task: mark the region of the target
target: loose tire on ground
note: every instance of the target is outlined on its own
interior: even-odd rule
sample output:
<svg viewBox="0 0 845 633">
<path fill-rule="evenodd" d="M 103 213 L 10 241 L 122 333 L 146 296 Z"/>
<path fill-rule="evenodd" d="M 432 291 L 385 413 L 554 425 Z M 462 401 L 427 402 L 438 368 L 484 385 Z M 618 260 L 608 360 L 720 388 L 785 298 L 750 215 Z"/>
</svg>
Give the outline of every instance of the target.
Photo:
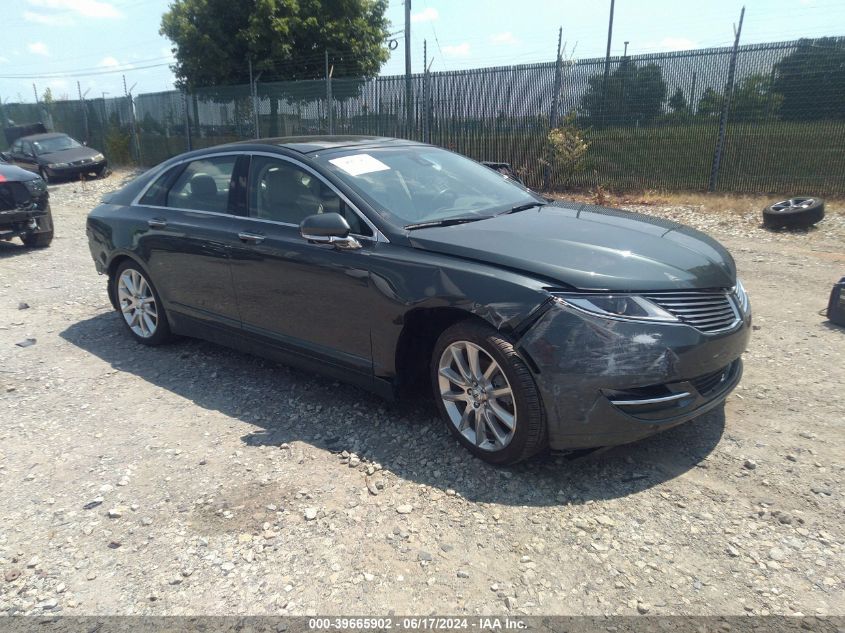
<svg viewBox="0 0 845 633">
<path fill-rule="evenodd" d="M 525 459 L 545 448 L 547 440 L 546 418 L 539 392 L 528 368 L 517 352 L 511 340 L 490 326 L 473 320 L 466 320 L 451 326 L 442 333 L 435 344 L 430 365 L 430 373 L 436 405 L 448 429 L 462 445 L 479 458 L 496 465 L 510 465 Z M 487 389 L 481 397 L 485 400 L 509 388 L 512 395 L 494 402 L 500 412 L 514 414 L 514 423 L 507 444 L 500 448 L 493 447 L 494 441 L 487 442 L 487 449 L 479 447 L 475 431 L 469 433 L 477 441 L 472 441 L 458 427 L 464 420 L 460 413 L 474 406 L 472 393 L 478 393 L 471 380 L 467 381 L 465 390 L 449 379 L 443 380 L 442 363 L 449 359 L 454 346 L 477 350 L 480 359 L 476 364 L 476 374 L 485 374 L 493 361 L 501 371 L 494 371 L 486 381 Z M 496 436 L 491 425 L 482 430 L 491 440 Z M 449 391 L 445 400 L 441 382 L 447 382 Z M 472 374 L 467 355 L 463 357 L 468 373 Z M 502 433 L 507 428 L 498 423 L 497 432 Z M 454 371 L 451 378 L 465 378 Z M 494 422 L 500 422 L 499 418 L 492 418 Z M 489 412 L 497 408 L 491 405 Z M 460 421 L 452 419 L 456 414 Z"/>
<path fill-rule="evenodd" d="M 169 326 L 169 322 L 160 297 L 152 281 L 144 270 L 134 261 L 128 260 L 119 265 L 110 280 L 112 286 L 111 291 L 116 300 L 117 306 L 117 313 L 121 321 L 126 327 L 130 334 L 137 342 L 151 346 L 156 346 L 169 342 L 173 337 Z M 144 336 L 135 331 L 126 318 L 124 310 L 125 305 L 121 300 L 121 292 L 119 291 L 120 281 L 123 275 L 128 272 L 137 274 L 149 288 L 149 295 L 152 299 L 156 310 L 156 318 L 155 327 L 151 335 Z"/>
<path fill-rule="evenodd" d="M 796 197 L 773 204 L 763 210 L 763 225 L 768 228 L 808 228 L 824 218 L 824 202 L 821 198 L 805 197 Z"/>
</svg>

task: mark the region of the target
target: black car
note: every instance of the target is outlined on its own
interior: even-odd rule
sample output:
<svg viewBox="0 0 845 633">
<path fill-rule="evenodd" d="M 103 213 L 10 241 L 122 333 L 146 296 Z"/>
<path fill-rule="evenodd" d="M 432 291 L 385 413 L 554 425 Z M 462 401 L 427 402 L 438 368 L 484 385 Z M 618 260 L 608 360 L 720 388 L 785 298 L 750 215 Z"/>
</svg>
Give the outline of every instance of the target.
<svg viewBox="0 0 845 633">
<path fill-rule="evenodd" d="M 428 381 L 447 427 L 473 454 L 496 464 L 514 463 L 544 448 L 577 449 L 630 442 L 691 419 L 721 404 L 740 379 L 750 327 L 750 307 L 730 254 L 712 238 L 679 224 L 622 211 L 576 203 L 550 202 L 511 179 L 457 154 L 433 146 L 395 139 L 341 136 L 268 139 L 220 146 L 184 154 L 163 163 L 109 197 L 90 213 L 86 228 L 97 271 L 109 276 L 108 295 L 134 339 L 150 345 L 164 343 L 173 333 L 200 337 L 346 380 L 388 397 Z"/>
<path fill-rule="evenodd" d="M 46 184 L 38 175 L 0 161 L 0 240 L 10 240 L 19 236 L 25 245 L 35 247 L 48 247 L 53 238 L 53 224 Z"/>
<path fill-rule="evenodd" d="M 66 134 L 56 133 L 45 133 L 22 137 L 14 141 L 9 151 L 2 154 L 5 160 L 27 170 L 37 173 L 46 183 L 55 180 L 77 178 L 81 175 L 90 175 L 101 177 L 106 174 L 108 165 L 103 154 L 80 143 Z"/>
</svg>

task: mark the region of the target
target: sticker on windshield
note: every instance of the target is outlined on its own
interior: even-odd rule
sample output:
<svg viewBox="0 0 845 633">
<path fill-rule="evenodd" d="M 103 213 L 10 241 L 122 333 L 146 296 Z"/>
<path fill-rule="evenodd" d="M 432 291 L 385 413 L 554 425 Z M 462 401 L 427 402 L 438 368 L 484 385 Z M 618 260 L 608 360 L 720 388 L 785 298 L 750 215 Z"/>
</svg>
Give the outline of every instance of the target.
<svg viewBox="0 0 845 633">
<path fill-rule="evenodd" d="M 358 154 L 332 159 L 328 161 L 353 176 L 357 176 L 374 172 L 389 170 L 389 166 L 368 154 Z"/>
</svg>

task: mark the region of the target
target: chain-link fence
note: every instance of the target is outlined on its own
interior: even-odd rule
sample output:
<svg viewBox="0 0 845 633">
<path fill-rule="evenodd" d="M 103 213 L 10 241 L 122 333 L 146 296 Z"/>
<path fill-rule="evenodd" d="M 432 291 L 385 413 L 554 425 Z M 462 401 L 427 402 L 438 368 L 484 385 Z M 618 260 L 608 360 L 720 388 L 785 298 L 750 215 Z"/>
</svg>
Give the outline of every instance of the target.
<svg viewBox="0 0 845 633">
<path fill-rule="evenodd" d="M 104 151 L 115 164 L 131 160 L 148 166 L 183 151 L 247 138 L 320 134 L 366 134 L 400 137 L 430 142 L 479 159 L 509 162 L 532 187 L 544 188 L 569 186 L 626 189 L 717 190 L 845 195 L 845 37 L 755 45 L 622 57 L 590 59 L 413 75 L 410 109 L 404 76 L 266 83 L 203 89 L 192 93 L 170 91 L 123 98 L 31 104 L 2 104 L 0 118 L 23 123 L 42 121 L 51 129 L 68 133 Z M 735 81 L 729 83 L 731 60 L 735 54 Z M 724 143 L 720 143 L 719 126 L 725 125 Z"/>
</svg>

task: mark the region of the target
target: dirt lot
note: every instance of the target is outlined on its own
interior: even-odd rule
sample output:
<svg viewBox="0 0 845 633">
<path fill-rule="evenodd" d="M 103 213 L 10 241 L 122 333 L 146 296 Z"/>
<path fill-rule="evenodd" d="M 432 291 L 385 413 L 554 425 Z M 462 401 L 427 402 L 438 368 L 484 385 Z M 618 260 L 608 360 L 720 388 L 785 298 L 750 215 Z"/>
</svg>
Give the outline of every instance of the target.
<svg viewBox="0 0 845 633">
<path fill-rule="evenodd" d="M 810 233 L 776 234 L 759 229 L 759 200 L 676 198 L 634 207 L 704 228 L 731 248 L 752 299 L 755 325 L 742 384 L 720 411 L 646 441 L 578 461 L 547 455 L 511 469 L 495 469 L 473 459 L 451 440 L 425 401 L 390 404 L 350 387 L 201 342 L 186 340 L 154 350 L 133 344 L 107 302 L 104 279 L 94 272 L 84 232 L 85 215 L 104 191 L 119 184 L 125 173 L 101 182 L 51 186 L 58 235 L 50 249 L 35 251 L 0 242 L 0 613 L 129 614 L 644 614 L 845 614 L 845 503 L 843 493 L 845 402 L 845 332 L 819 316 L 832 283 L 845 273 L 845 217 L 842 204 L 830 206 L 827 219 Z M 37 342 L 27 348 L 15 345 L 30 336 Z"/>
</svg>

